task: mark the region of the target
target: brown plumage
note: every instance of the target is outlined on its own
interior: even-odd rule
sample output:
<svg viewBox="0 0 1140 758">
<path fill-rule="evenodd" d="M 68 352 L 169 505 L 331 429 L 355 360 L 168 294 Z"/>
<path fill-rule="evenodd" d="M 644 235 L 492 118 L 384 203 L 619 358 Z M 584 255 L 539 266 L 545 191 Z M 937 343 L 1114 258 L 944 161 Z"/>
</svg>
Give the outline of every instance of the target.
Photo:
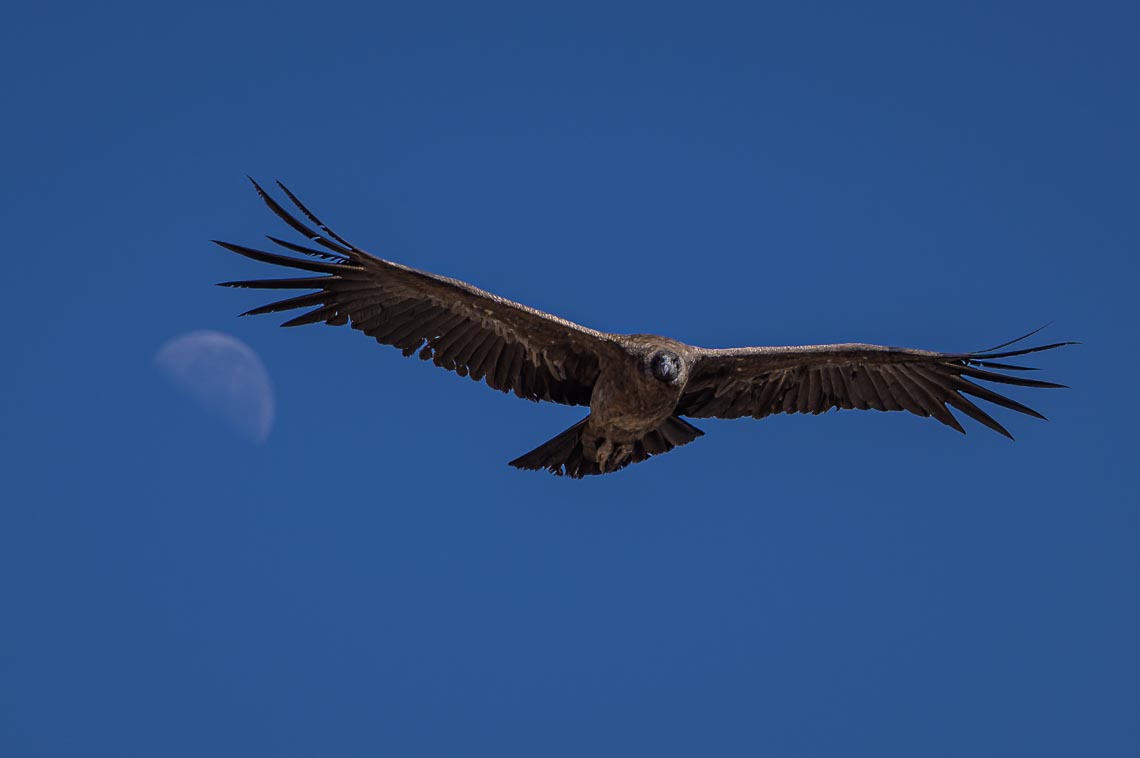
<svg viewBox="0 0 1140 758">
<path fill-rule="evenodd" d="M 774 413 L 822 413 L 831 409 L 905 410 L 965 432 L 949 408 L 953 408 L 1011 439 L 1011 434 L 967 395 L 1042 419 L 1041 414 L 972 380 L 1028 387 L 1054 388 L 1063 386 L 1011 374 L 1033 369 L 997 361 L 1072 344 L 1066 342 L 1002 351 L 1023 338 L 977 353 L 944 353 L 860 344 L 704 349 L 655 335 L 621 335 L 596 331 L 478 289 L 466 283 L 376 258 L 343 239 L 318 220 L 284 185 L 277 184 L 309 223 L 296 218 L 254 182 L 256 190 L 272 211 L 317 248 L 268 237 L 278 246 L 307 257 L 288 256 L 218 241 L 220 246 L 251 259 L 317 274 L 308 277 L 227 282 L 220 286 L 262 289 L 311 291 L 248 311 L 242 316 L 308 308 L 282 326 L 316 323 L 347 325 L 404 352 L 525 399 L 590 407 L 588 417 L 510 464 L 575 477 L 612 472 L 692 441 L 704 433 L 679 417 L 762 418 Z"/>
</svg>

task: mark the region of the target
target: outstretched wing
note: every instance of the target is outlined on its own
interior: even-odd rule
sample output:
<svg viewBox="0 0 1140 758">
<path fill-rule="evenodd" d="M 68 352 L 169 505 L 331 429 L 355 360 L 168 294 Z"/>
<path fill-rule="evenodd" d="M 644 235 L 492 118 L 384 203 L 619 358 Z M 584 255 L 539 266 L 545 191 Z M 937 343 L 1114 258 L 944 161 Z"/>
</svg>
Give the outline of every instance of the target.
<svg viewBox="0 0 1140 758">
<path fill-rule="evenodd" d="M 219 286 L 279 290 L 316 290 L 250 310 L 242 316 L 300 309 L 311 309 L 281 325 L 289 327 L 320 322 L 332 325 L 348 324 L 383 343 L 399 348 L 406 357 L 416 354 L 458 374 L 485 381 L 490 387 L 536 401 L 543 400 L 572 405 L 588 405 L 602 357 L 609 351 L 621 351 L 610 336 L 477 289 L 467 283 L 421 271 L 372 256 L 348 242 L 324 225 L 279 181 L 278 186 L 317 231 L 300 221 L 253 181 L 259 195 L 276 215 L 321 250 L 268 236 L 274 244 L 305 257 L 282 255 L 215 240 L 218 246 L 255 260 L 319 274 L 311 277 L 224 282 Z"/>
<path fill-rule="evenodd" d="M 693 417 L 739 418 L 745 416 L 760 418 L 777 413 L 822 413 L 833 408 L 890 411 L 905 410 L 923 417 L 930 416 L 964 434 L 964 429 L 946 406 L 953 408 L 1011 439 L 1008 431 L 966 396 L 970 396 L 1042 419 L 1041 414 L 972 380 L 1027 387 L 1057 388 L 1063 385 L 1029 379 L 1014 373 L 1035 370 L 996 361 L 1003 359 L 1057 348 L 1074 343 L 1064 342 L 1001 352 L 1004 348 L 1032 335 L 1026 336 L 985 351 L 957 354 L 852 343 L 787 347 L 758 347 L 718 350 L 701 349 L 678 407 L 678 414 Z"/>
</svg>

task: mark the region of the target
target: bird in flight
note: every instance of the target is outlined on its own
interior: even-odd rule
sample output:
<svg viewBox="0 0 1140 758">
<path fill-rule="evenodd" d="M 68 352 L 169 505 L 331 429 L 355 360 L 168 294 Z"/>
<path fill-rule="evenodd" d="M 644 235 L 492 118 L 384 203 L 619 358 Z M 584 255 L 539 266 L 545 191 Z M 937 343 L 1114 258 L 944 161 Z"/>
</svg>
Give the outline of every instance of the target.
<svg viewBox="0 0 1140 758">
<path fill-rule="evenodd" d="M 219 286 L 308 292 L 247 311 L 243 316 L 308 308 L 281 326 L 321 323 L 350 326 L 382 343 L 520 398 L 589 407 L 588 416 L 509 465 L 577 478 L 613 472 L 686 444 L 704 434 L 684 418 L 760 418 L 779 413 L 822 413 L 834 408 L 908 412 L 935 420 L 964 433 L 951 408 L 1012 439 L 1008 431 L 969 397 L 1044 419 L 1040 413 L 977 382 L 1053 389 L 1064 386 L 1018 375 L 1032 368 L 1006 363 L 1004 359 L 1075 344 L 1064 342 L 1005 350 L 1036 332 L 981 352 L 947 353 L 855 343 L 822 345 L 705 349 L 662 336 L 600 332 L 480 290 L 470 284 L 374 257 L 330 230 L 279 181 L 277 186 L 297 209 L 291 213 L 254 181 L 258 195 L 278 217 L 310 243 L 304 245 L 269 236 L 274 244 L 297 255 L 286 255 L 215 240 L 223 248 L 254 260 L 309 272 L 317 276 L 225 282 Z"/>
</svg>

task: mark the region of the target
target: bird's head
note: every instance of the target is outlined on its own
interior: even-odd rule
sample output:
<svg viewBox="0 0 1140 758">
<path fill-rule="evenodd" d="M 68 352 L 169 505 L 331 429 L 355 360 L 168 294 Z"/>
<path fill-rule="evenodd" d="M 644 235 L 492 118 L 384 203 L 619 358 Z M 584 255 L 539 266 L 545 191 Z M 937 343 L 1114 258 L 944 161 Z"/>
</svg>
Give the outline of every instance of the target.
<svg viewBox="0 0 1140 758">
<path fill-rule="evenodd" d="M 658 380 L 667 384 L 675 385 L 681 382 L 684 371 L 684 366 L 681 358 L 674 352 L 667 350 L 657 350 L 649 355 L 648 368 L 651 375 Z"/>
</svg>

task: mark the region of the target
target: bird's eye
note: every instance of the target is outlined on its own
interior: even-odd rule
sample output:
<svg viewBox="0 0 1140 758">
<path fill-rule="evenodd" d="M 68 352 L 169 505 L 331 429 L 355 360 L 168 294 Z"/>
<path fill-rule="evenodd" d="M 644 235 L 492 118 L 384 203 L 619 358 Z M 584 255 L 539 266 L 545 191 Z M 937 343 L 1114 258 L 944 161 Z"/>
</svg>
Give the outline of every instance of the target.
<svg viewBox="0 0 1140 758">
<path fill-rule="evenodd" d="M 662 351 L 657 353 L 652 357 L 650 365 L 651 370 L 654 376 L 658 379 L 665 382 L 673 382 L 677 377 L 679 373 L 679 361 L 678 357 L 671 353 Z"/>
</svg>

